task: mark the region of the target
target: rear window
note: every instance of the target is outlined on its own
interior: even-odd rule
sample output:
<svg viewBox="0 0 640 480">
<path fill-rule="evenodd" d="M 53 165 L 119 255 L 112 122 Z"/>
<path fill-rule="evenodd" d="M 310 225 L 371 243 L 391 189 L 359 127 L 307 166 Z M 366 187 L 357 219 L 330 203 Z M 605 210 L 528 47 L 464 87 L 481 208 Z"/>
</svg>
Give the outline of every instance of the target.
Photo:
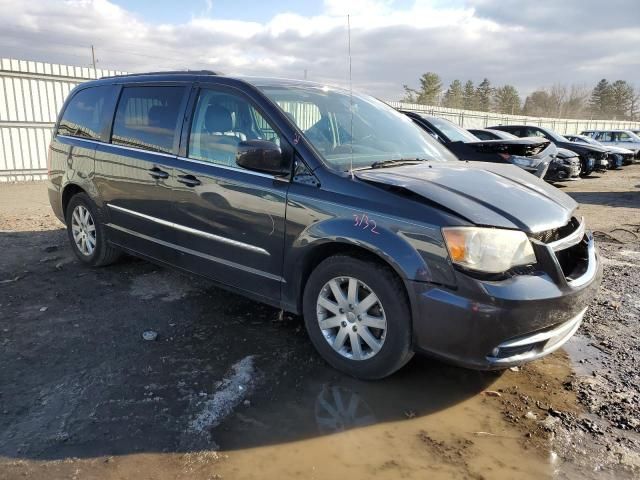
<svg viewBox="0 0 640 480">
<path fill-rule="evenodd" d="M 84 89 L 76 93 L 69 102 L 63 114 L 58 127 L 58 134 L 96 140 L 100 139 L 101 131 L 106 120 L 105 115 L 105 105 L 110 97 L 112 86 L 99 86 Z"/>
<path fill-rule="evenodd" d="M 177 133 L 180 108 L 185 92 L 185 87 L 177 86 L 143 86 L 141 87 L 128 87 L 124 88 L 119 101 L 113 126 L 112 143 L 114 144 L 144 149 L 158 152 L 171 153 Z"/>
</svg>

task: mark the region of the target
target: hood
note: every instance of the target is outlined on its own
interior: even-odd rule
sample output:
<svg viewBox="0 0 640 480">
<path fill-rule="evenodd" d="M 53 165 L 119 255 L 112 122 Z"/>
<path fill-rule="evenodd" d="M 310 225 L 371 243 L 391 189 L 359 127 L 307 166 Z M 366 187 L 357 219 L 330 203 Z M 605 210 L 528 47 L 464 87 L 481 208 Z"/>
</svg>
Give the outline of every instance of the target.
<svg viewBox="0 0 640 480">
<path fill-rule="evenodd" d="M 500 139 L 470 142 L 466 142 L 467 145 L 473 148 L 477 151 L 484 152 L 509 153 L 507 154 L 528 157 L 535 157 L 540 155 L 550 144 L 549 140 L 538 138 L 519 138 L 515 139 Z"/>
<path fill-rule="evenodd" d="M 607 151 L 611 153 L 625 154 L 629 154 L 633 155 L 634 153 L 633 151 L 628 149 L 612 146 L 606 146 Z"/>
<path fill-rule="evenodd" d="M 602 154 L 607 152 L 607 149 L 602 147 L 586 144 L 581 144 L 573 142 L 555 142 L 558 147 L 568 149 L 580 155 L 583 155 L 591 153 Z"/>
<path fill-rule="evenodd" d="M 424 164 L 365 170 L 354 172 L 358 178 L 369 183 L 395 187 L 420 196 L 427 202 L 456 213 L 459 216 L 476 225 L 522 230 L 530 234 L 564 226 L 570 219 L 577 205 L 573 199 L 556 188 L 516 166 L 483 162 L 425 162 Z"/>
<path fill-rule="evenodd" d="M 579 155 L 578 154 L 571 150 L 564 148 L 558 148 L 557 151 L 557 157 L 560 158 L 569 158 L 576 157 Z"/>
</svg>

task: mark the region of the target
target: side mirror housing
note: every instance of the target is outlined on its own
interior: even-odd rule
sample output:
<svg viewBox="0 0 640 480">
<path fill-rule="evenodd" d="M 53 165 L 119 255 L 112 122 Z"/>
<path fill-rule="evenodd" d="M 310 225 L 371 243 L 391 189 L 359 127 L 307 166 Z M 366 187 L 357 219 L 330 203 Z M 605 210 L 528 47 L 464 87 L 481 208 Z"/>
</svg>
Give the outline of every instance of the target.
<svg viewBox="0 0 640 480">
<path fill-rule="evenodd" d="M 289 163 L 285 158 L 280 147 L 276 144 L 270 141 L 262 140 L 248 140 L 239 143 L 236 155 L 236 164 L 244 168 L 249 170 L 272 174 L 277 176 L 290 174 L 290 167 Z"/>
</svg>

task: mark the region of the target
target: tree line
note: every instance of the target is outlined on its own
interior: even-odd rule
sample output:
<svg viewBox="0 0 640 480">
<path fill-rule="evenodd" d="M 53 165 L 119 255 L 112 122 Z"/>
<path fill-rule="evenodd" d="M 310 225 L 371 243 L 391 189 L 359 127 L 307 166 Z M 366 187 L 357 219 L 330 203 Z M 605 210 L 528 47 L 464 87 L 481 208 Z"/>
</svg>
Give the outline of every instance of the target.
<svg viewBox="0 0 640 480">
<path fill-rule="evenodd" d="M 602 78 L 593 89 L 583 85 L 570 85 L 556 84 L 552 86 L 538 89 L 527 96 L 523 102 L 517 88 L 511 85 L 494 86 L 486 77 L 477 86 L 469 79 L 464 84 L 458 79 L 453 80 L 445 91 L 441 78 L 436 73 L 428 72 L 420 76 L 418 88 L 414 88 L 404 85 L 405 94 L 401 101 L 443 107 L 498 113 L 561 118 L 579 118 L 640 120 L 640 91 L 623 79 L 612 82 Z"/>
</svg>

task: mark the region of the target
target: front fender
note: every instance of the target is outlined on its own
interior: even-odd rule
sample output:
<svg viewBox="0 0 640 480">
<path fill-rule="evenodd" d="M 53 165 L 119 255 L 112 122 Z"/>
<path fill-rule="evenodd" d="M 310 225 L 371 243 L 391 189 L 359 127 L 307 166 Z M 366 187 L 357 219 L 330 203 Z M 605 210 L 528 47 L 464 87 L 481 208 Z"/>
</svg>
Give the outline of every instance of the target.
<svg viewBox="0 0 640 480">
<path fill-rule="evenodd" d="M 455 276 L 448 259 L 439 228 L 431 228 L 376 214 L 351 213 L 351 218 L 344 216 L 327 218 L 313 223 L 304 228 L 292 242 L 288 251 L 284 275 L 287 280 L 289 291 L 285 293 L 284 299 L 292 300 L 301 294 L 304 280 L 305 268 L 310 258 L 315 258 L 318 252 L 339 250 L 343 247 L 355 247 L 373 254 L 392 267 L 406 285 L 409 281 L 428 282 L 451 286 L 455 286 Z"/>
<path fill-rule="evenodd" d="M 425 261 L 420 255 L 402 236 L 365 214 L 363 215 L 354 214 L 353 219 L 343 218 L 337 218 L 316 223 L 308 227 L 295 241 L 292 246 L 295 250 L 300 249 L 303 254 L 321 245 L 328 243 L 338 243 L 360 247 L 380 257 L 393 267 L 396 272 L 406 279 L 430 282 L 434 279 L 431 270 Z"/>
</svg>

